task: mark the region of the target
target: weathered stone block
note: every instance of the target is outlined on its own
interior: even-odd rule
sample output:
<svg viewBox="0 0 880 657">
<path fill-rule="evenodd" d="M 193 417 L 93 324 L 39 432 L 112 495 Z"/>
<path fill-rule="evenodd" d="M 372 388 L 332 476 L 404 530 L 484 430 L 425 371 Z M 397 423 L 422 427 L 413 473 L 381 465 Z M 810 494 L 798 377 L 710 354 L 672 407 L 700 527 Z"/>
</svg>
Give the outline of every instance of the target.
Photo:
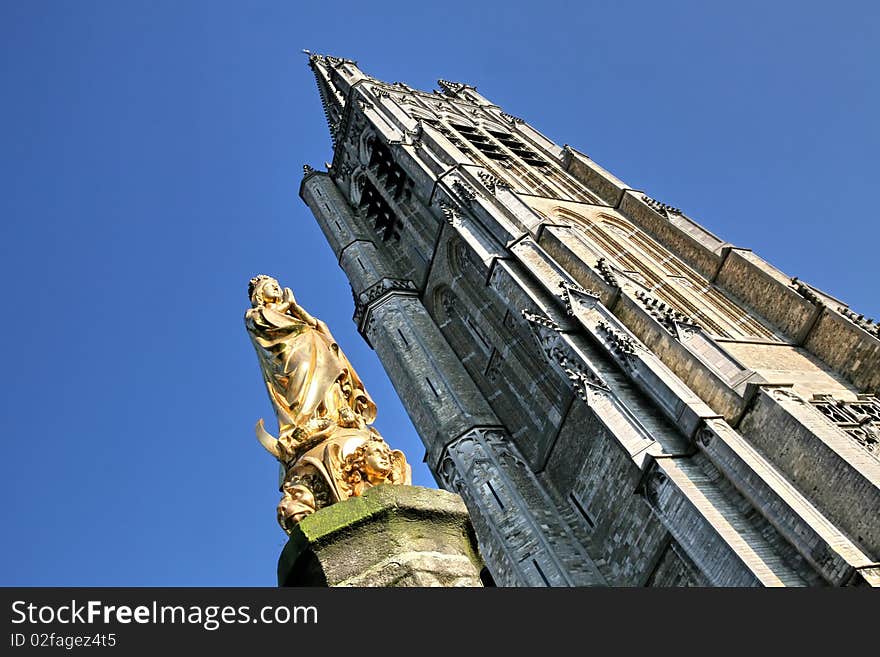
<svg viewBox="0 0 880 657">
<path fill-rule="evenodd" d="M 365 494 L 327 507 L 304 519 L 295 527 L 278 563 L 278 581 L 280 586 L 417 587 L 455 586 L 479 587 L 482 564 L 466 507 L 459 496 L 446 491 L 412 486 L 383 485 L 368 490 Z"/>
</svg>

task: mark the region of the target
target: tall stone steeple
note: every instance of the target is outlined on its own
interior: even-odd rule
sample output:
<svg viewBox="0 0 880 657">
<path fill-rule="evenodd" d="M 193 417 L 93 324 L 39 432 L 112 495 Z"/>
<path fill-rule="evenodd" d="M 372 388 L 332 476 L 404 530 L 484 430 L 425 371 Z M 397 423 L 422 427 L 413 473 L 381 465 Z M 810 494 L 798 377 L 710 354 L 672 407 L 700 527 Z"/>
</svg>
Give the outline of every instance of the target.
<svg viewBox="0 0 880 657">
<path fill-rule="evenodd" d="M 377 352 L 425 444 L 427 462 L 439 484 L 462 495 L 470 510 L 487 566 L 499 584 L 544 586 L 615 585 L 757 585 L 880 584 L 880 343 L 878 327 L 829 295 L 781 273 L 752 252 L 725 242 L 678 209 L 625 184 L 573 147 L 559 146 L 464 83 L 441 80 L 431 94 L 368 77 L 350 60 L 309 54 L 335 145 L 332 164 L 326 173 L 308 168 L 300 189 L 351 283 L 359 331 Z"/>
<path fill-rule="evenodd" d="M 309 65 L 314 74 L 323 109 L 334 144 L 339 133 L 349 92 L 353 84 L 362 79 L 368 77 L 357 67 L 357 63 L 352 60 L 316 54 L 304 51 L 308 56 Z"/>
</svg>

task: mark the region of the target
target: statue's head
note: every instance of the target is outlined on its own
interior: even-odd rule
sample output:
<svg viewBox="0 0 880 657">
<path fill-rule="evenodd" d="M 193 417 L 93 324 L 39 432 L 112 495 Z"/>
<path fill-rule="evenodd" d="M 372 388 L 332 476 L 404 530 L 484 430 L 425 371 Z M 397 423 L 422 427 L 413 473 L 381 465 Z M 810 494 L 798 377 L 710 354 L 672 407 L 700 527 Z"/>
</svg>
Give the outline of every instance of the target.
<svg viewBox="0 0 880 657">
<path fill-rule="evenodd" d="M 374 436 L 357 447 L 345 460 L 343 470 L 348 477 L 355 481 L 365 479 L 372 481 L 377 481 L 385 479 L 392 473 L 394 466 L 392 451 L 385 441 L 378 437 Z"/>
<path fill-rule="evenodd" d="M 274 278 L 264 274 L 260 274 L 250 279 L 248 287 L 248 295 L 253 307 L 264 305 L 267 303 L 273 303 L 281 300 L 283 295 L 279 282 Z"/>
<path fill-rule="evenodd" d="M 390 447 L 383 441 L 379 440 L 371 440 L 364 445 L 363 464 L 363 470 L 371 477 L 385 477 L 389 475 L 393 467 L 392 456 Z"/>
<path fill-rule="evenodd" d="M 305 486 L 301 483 L 293 480 L 287 480 L 283 486 L 283 492 L 289 496 L 293 501 L 306 503 L 315 506 L 315 501 L 314 494 Z"/>
</svg>

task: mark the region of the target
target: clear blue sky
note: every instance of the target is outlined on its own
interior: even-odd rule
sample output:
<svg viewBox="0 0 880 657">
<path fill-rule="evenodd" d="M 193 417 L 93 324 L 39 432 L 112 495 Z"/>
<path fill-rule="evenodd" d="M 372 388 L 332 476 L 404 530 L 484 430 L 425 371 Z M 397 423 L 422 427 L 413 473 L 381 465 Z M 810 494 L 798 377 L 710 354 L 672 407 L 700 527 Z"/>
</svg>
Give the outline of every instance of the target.
<svg viewBox="0 0 880 657">
<path fill-rule="evenodd" d="M 430 90 L 438 77 L 471 83 L 511 113 L 525 118 L 555 141 L 578 147 L 634 187 L 689 213 L 712 231 L 877 318 L 880 312 L 877 289 L 880 18 L 877 2 L 441 2 L 26 2 L 0 1 L 0 159 L 4 300 L 2 306 L 3 432 L 1 585 L 275 585 L 275 562 L 286 538 L 274 521 L 278 468 L 253 437 L 253 424 L 260 415 L 275 424 L 243 322 L 248 278 L 260 272 L 277 275 L 311 313 L 327 321 L 380 407 L 377 427 L 414 464 L 416 484 L 434 485 L 422 462 L 423 450 L 377 359 L 353 328 L 350 290 L 315 222 L 297 195 L 303 162 L 318 167 L 332 156 L 329 136 L 303 48 L 357 59 L 365 72 Z"/>
</svg>

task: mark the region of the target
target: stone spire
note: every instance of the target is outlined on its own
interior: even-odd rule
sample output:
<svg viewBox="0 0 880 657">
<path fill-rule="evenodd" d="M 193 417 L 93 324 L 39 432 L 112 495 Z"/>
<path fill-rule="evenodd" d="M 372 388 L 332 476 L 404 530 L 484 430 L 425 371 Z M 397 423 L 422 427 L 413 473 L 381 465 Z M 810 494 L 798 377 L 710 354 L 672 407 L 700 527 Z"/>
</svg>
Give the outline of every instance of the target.
<svg viewBox="0 0 880 657">
<path fill-rule="evenodd" d="M 349 91 L 355 82 L 368 77 L 357 66 L 356 62 L 349 59 L 313 53 L 307 50 L 302 51 L 308 55 L 308 63 L 314 74 L 320 97 L 334 147 L 345 112 Z"/>
<path fill-rule="evenodd" d="M 315 64 L 346 100 L 331 173 L 306 175 L 300 188 L 355 292 L 357 325 L 382 362 L 426 448 L 426 462 L 441 485 L 460 494 L 470 510 L 483 557 L 496 584 L 515 586 L 697 586 L 880 585 L 880 328 L 832 297 L 789 277 L 751 251 L 726 243 L 681 210 L 631 187 L 572 147 L 560 147 L 465 84 L 442 79 L 435 94 L 400 83 L 359 82 L 357 66 L 325 57 Z"/>
</svg>

